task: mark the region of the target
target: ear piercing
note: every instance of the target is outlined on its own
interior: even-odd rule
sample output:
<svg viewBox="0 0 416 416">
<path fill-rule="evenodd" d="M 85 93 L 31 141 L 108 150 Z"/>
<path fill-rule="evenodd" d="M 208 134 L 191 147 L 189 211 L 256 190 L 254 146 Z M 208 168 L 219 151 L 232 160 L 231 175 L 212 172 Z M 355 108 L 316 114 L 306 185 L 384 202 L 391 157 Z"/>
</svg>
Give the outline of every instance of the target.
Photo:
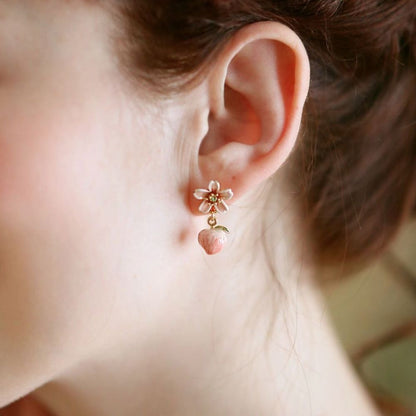
<svg viewBox="0 0 416 416">
<path fill-rule="evenodd" d="M 217 220 L 215 216 L 218 213 L 223 213 L 228 212 L 229 208 L 225 201 L 231 199 L 233 195 L 232 189 L 221 190 L 219 181 L 211 180 L 208 186 L 208 189 L 195 189 L 193 196 L 202 202 L 199 207 L 199 211 L 205 214 L 209 214 L 207 222 L 210 227 L 199 232 L 198 237 L 198 241 L 199 243 L 209 255 L 218 253 L 223 247 L 227 239 L 226 234 L 230 232 L 225 226 L 217 225 Z"/>
</svg>

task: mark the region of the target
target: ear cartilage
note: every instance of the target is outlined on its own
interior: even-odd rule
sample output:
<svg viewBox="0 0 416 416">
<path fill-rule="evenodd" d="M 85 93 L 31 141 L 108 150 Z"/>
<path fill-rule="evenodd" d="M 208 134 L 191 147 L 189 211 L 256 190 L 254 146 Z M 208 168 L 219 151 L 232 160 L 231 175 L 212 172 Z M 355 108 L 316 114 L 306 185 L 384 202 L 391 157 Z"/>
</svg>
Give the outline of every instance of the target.
<svg viewBox="0 0 416 416">
<path fill-rule="evenodd" d="M 230 232 L 225 226 L 217 225 L 217 220 L 215 216 L 218 213 L 226 213 L 229 209 L 229 208 L 225 201 L 231 199 L 233 195 L 232 189 L 221 190 L 220 183 L 215 180 L 211 180 L 208 186 L 208 189 L 195 189 L 194 194 L 193 194 L 195 198 L 202 201 L 199 207 L 199 211 L 205 214 L 209 214 L 207 221 L 210 228 L 201 230 L 198 236 L 198 242 L 204 249 L 206 253 L 210 255 L 215 254 L 222 250 L 223 247 L 227 240 L 226 233 Z"/>
</svg>

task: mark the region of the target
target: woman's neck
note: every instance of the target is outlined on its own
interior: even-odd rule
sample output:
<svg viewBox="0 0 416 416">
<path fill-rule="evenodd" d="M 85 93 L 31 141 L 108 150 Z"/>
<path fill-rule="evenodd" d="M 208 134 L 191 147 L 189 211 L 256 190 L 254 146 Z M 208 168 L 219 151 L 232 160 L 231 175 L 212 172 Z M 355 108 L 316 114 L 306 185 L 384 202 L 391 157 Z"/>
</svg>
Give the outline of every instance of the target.
<svg viewBox="0 0 416 416">
<path fill-rule="evenodd" d="M 334 337 L 318 294 L 314 292 L 313 287 L 305 285 L 292 292 L 284 301 L 293 307 L 278 305 L 279 312 L 271 333 L 267 332 L 269 320 L 253 312 L 252 319 L 247 319 L 244 333 L 226 325 L 215 326 L 221 318 L 213 304 L 211 321 L 187 313 L 172 315 L 172 328 L 150 337 L 147 347 L 134 343 L 109 351 L 105 355 L 81 362 L 56 379 L 37 390 L 33 395 L 50 410 L 54 416 L 102 416 L 118 414 L 125 416 L 141 414 L 149 416 L 162 414 L 183 416 L 204 415 L 289 415 L 324 414 L 372 416 L 376 414 Z M 249 328 L 257 319 L 256 327 L 248 340 Z M 292 303 L 296 298 L 296 306 Z"/>
</svg>

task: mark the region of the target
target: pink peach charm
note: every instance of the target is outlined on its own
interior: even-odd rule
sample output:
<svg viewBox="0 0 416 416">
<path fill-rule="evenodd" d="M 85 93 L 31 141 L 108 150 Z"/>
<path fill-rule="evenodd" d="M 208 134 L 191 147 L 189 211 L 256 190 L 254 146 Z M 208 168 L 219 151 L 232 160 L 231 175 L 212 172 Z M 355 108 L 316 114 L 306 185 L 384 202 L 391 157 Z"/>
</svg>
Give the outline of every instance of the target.
<svg viewBox="0 0 416 416">
<path fill-rule="evenodd" d="M 206 253 L 210 255 L 218 253 L 223 247 L 227 239 L 225 232 L 229 232 L 224 230 L 225 227 L 219 227 L 217 228 L 205 229 L 199 232 L 198 237 L 198 241 L 204 249 Z"/>
<path fill-rule="evenodd" d="M 198 241 L 208 255 L 216 254 L 221 251 L 227 239 L 225 233 L 229 233 L 229 230 L 224 226 L 217 224 L 216 214 L 220 213 L 222 214 L 227 212 L 229 208 L 225 200 L 230 200 L 233 196 L 233 191 L 230 189 L 221 190 L 221 186 L 219 182 L 212 179 L 206 189 L 199 188 L 195 190 L 193 195 L 197 199 L 202 201 L 199 207 L 199 211 L 205 214 L 209 214 L 207 221 L 210 228 L 201 231 L 198 236 Z"/>
</svg>

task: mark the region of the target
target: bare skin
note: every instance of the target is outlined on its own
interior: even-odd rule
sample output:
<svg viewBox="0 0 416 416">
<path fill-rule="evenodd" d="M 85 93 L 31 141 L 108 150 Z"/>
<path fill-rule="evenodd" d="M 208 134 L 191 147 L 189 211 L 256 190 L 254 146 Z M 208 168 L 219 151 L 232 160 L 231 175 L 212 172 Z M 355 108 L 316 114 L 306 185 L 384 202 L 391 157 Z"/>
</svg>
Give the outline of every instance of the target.
<svg viewBox="0 0 416 416">
<path fill-rule="evenodd" d="M 307 256 L 309 250 L 286 178 L 284 164 L 296 141 L 309 78 L 307 57 L 300 40 L 281 24 L 258 23 L 239 33 L 227 46 L 203 82 L 190 91 L 166 101 L 151 99 L 145 88 L 130 86 L 120 73 L 109 41 L 115 23 L 103 9 L 89 3 L 27 0 L 16 2 L 0 0 L 0 260 L 0 358 L 0 382 L 0 416 L 211 415 L 302 415 L 373 416 L 377 414 L 338 343 L 313 278 L 315 271 Z M 208 257 L 197 244 L 197 232 L 206 226 L 206 217 L 197 212 L 200 201 L 192 199 L 193 189 L 207 186 L 212 178 L 234 191 L 230 212 L 219 218 L 232 232 L 224 252 Z M 268 254 L 262 242 L 265 238 L 275 242 Z M 270 274 L 267 257 L 273 258 L 276 274 Z"/>
</svg>

